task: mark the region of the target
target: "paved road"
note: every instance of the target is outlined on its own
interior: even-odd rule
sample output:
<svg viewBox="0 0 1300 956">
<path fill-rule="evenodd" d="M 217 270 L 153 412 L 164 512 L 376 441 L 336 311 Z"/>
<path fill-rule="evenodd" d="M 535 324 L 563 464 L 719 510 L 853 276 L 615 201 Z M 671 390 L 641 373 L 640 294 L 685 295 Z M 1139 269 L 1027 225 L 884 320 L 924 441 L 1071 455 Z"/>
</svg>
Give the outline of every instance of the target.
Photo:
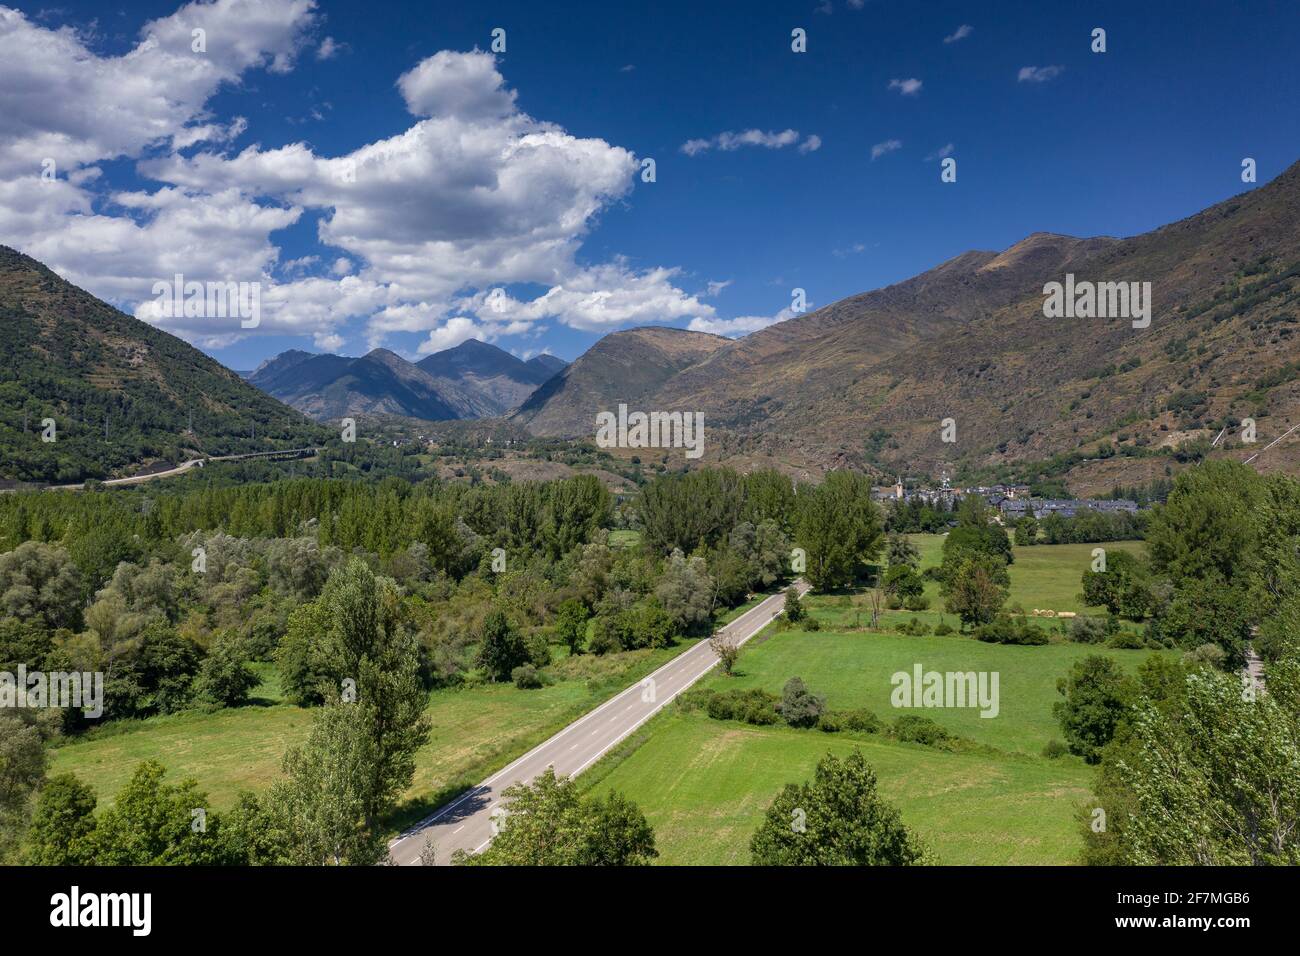
<svg viewBox="0 0 1300 956">
<path fill-rule="evenodd" d="M 398 865 L 416 865 L 427 840 L 433 840 L 438 865 L 448 864 L 454 851 L 478 852 L 488 845 L 493 835 L 493 813 L 501 814 L 501 792 L 514 783 L 531 781 L 552 766 L 558 776 L 577 776 L 714 667 L 718 658 L 703 640 L 642 680 L 593 710 L 430 817 L 411 828 L 390 844 L 391 857 Z M 785 596 L 783 591 L 764 600 L 722 629 L 728 640 L 740 646 L 781 613 Z M 800 595 L 809 586 L 798 581 Z"/>
<path fill-rule="evenodd" d="M 318 454 L 320 449 L 304 448 L 298 449 L 278 450 L 191 459 L 174 468 L 157 472 L 115 479 L 107 479 L 101 482 L 105 486 L 129 486 L 149 481 L 183 474 L 196 466 L 201 466 L 208 462 L 220 462 L 259 458 L 268 458 L 289 455 L 304 455 L 309 452 Z M 85 483 L 67 485 L 49 486 L 44 490 L 84 490 Z"/>
</svg>

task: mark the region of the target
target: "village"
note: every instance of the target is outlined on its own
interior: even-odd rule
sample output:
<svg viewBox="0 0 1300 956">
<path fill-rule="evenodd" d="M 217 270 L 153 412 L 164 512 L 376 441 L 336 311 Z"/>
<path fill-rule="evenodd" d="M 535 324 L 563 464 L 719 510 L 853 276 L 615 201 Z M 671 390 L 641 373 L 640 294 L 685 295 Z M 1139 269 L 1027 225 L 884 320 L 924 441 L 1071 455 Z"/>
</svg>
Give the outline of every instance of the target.
<svg viewBox="0 0 1300 956">
<path fill-rule="evenodd" d="M 969 496 L 980 496 L 996 513 L 995 520 L 1001 524 L 1012 524 L 1029 514 L 1040 519 L 1052 513 L 1068 519 L 1083 511 L 1088 510 L 1100 513 L 1120 513 L 1135 514 L 1140 509 L 1136 501 L 1125 499 L 1061 499 L 1032 497 L 1030 487 L 1026 484 L 952 487 L 945 474 L 939 487 L 907 487 L 900 477 L 893 485 L 872 487 L 872 499 L 878 502 L 916 502 L 950 511 L 962 499 Z"/>
</svg>

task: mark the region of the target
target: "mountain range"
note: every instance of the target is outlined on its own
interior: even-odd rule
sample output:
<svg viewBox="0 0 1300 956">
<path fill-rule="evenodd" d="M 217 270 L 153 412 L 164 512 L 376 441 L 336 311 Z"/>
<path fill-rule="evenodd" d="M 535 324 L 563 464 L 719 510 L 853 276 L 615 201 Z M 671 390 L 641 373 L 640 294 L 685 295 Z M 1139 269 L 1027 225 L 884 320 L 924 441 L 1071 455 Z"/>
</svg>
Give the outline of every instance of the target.
<svg viewBox="0 0 1300 956">
<path fill-rule="evenodd" d="M 292 350 L 279 354 L 245 375 L 248 382 L 317 420 L 326 421 L 348 416 L 385 414 L 432 420 L 498 417 L 518 406 L 567 363 L 547 353 L 524 361 L 495 346 L 472 339 L 412 363 L 381 347 L 357 358 Z"/>
<path fill-rule="evenodd" d="M 943 473 L 1061 480 L 1088 492 L 1156 479 L 1205 454 L 1247 457 L 1300 421 L 1300 163 L 1273 181 L 1180 221 L 1124 240 L 1036 233 L 1002 251 L 968 251 L 904 282 L 851 297 L 731 341 L 672 329 L 636 329 L 610 334 L 532 396 L 513 417 L 536 435 L 592 437 L 596 415 L 626 401 L 632 409 L 701 412 L 708 430 L 705 459 L 747 465 L 771 464 L 801 475 L 841 466 L 937 478 Z M 1149 327 L 1137 329 L 1129 318 L 1046 318 L 1045 284 L 1066 281 L 1067 274 L 1082 282 L 1149 282 L 1154 306 Z M 1297 470 L 1300 465 L 1300 438 L 1260 454 L 1259 468 Z M 1259 443 L 1240 447 L 1246 417 L 1255 419 Z M 956 442 L 945 442 L 941 423 L 953 419 Z"/>
<path fill-rule="evenodd" d="M 412 363 L 383 348 L 356 358 L 288 351 L 241 378 L 195 348 L 90 296 L 29 257 L 0 246 L 0 478 L 55 481 L 104 476 L 152 461 L 308 444 L 323 432 L 298 410 L 322 421 L 352 414 L 390 414 L 434 420 L 502 417 L 538 436 L 591 439 L 597 414 L 626 403 L 633 410 L 699 412 L 706 423 L 705 460 L 745 468 L 770 465 L 809 478 L 835 466 L 887 475 L 1059 481 L 1087 493 L 1159 479 L 1201 457 L 1231 455 L 1265 470 L 1300 471 L 1300 435 L 1271 446 L 1300 422 L 1300 169 L 1298 163 L 1271 182 L 1163 227 L 1125 239 L 1035 233 L 1002 251 L 967 251 L 901 283 L 853 296 L 735 340 L 660 326 L 606 335 L 569 366 L 549 355 L 525 362 L 494 346 L 472 340 Z M 1050 283 L 1150 283 L 1151 320 L 1049 317 L 1043 303 Z M 635 451 L 644 459 L 682 465 L 680 449 Z M 55 421 L 57 441 L 41 441 L 45 418 Z M 1259 441 L 1247 442 L 1252 420 Z"/>
</svg>

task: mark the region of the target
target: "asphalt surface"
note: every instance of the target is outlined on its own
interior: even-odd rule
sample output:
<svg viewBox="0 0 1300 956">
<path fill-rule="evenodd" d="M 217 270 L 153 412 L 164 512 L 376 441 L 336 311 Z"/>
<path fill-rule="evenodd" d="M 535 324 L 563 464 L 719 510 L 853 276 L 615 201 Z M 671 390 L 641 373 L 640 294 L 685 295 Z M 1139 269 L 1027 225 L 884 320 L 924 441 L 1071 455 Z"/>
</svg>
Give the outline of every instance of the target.
<svg viewBox="0 0 1300 956">
<path fill-rule="evenodd" d="M 425 843 L 432 840 L 437 864 L 447 865 L 456 849 L 476 854 L 489 844 L 505 810 L 500 794 L 516 782 L 530 782 L 551 766 L 558 776 L 575 776 L 589 767 L 715 666 L 718 660 L 707 641 L 702 641 L 582 717 L 406 832 L 390 844 L 390 856 L 397 865 L 418 865 Z M 720 630 L 732 644 L 741 645 L 781 613 L 785 597 L 783 591 L 767 598 Z M 806 583 L 796 582 L 800 595 L 808 589 Z"/>
<path fill-rule="evenodd" d="M 309 451 L 319 454 L 319 449 L 300 449 L 278 450 L 191 459 L 173 468 L 157 472 L 115 479 L 107 479 L 101 482 L 104 486 L 128 486 L 183 474 L 196 466 L 202 466 L 207 462 L 220 462 L 259 458 L 268 458 L 302 454 Z M 47 486 L 45 490 L 84 490 L 85 482 L 67 485 Z"/>
</svg>

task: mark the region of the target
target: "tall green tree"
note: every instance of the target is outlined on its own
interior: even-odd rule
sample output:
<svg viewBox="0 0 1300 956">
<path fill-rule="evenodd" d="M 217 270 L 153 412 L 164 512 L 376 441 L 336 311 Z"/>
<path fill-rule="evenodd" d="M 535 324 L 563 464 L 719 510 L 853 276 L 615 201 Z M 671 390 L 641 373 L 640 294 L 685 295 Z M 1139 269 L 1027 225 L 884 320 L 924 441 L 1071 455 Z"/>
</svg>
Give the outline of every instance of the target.
<svg viewBox="0 0 1300 956">
<path fill-rule="evenodd" d="M 375 807 L 384 804 L 389 796 L 384 780 L 377 781 L 372 769 L 382 758 L 374 735 L 372 716 L 358 703 L 330 703 L 318 712 L 305 745 L 290 750 L 283 759 L 286 778 L 273 784 L 266 801 L 266 816 L 272 823 L 270 831 L 280 836 L 273 844 L 273 861 L 299 865 L 371 865 L 383 859 L 386 851 L 383 830 L 372 814 Z"/>
<path fill-rule="evenodd" d="M 992 622 L 1005 602 L 1009 592 L 1009 577 L 1005 565 L 998 557 L 985 553 L 964 552 L 962 560 L 941 583 L 946 609 L 959 617 L 963 626 L 977 626 Z"/>
<path fill-rule="evenodd" d="M 1068 676 L 1058 679 L 1057 690 L 1064 699 L 1054 704 L 1053 711 L 1060 725 L 1071 753 L 1081 756 L 1090 764 L 1099 762 L 1104 747 L 1110 742 L 1134 697 L 1134 686 L 1113 659 L 1100 655 L 1089 655 L 1073 665 Z"/>
<path fill-rule="evenodd" d="M 1117 865 L 1170 865 L 1219 866 L 1300 864 L 1300 676 L 1300 661 L 1289 655 L 1266 668 L 1267 693 L 1245 694 L 1240 677 L 1206 668 L 1192 669 L 1182 679 L 1182 692 L 1160 699 L 1148 691 L 1137 704 L 1127 734 L 1106 749 L 1097 799 L 1105 813 L 1106 827 L 1084 826 L 1089 862 Z"/>
<path fill-rule="evenodd" d="M 555 627 L 557 636 L 573 655 L 581 654 L 586 638 L 587 624 L 590 616 L 586 607 L 580 600 L 569 599 L 561 603 L 557 611 Z"/>
<path fill-rule="evenodd" d="M 879 554 L 883 543 L 883 530 L 880 516 L 870 497 L 870 483 L 862 476 L 846 471 L 836 471 L 828 474 L 821 485 L 800 485 L 797 498 L 795 540 L 807 553 L 807 580 L 820 592 L 851 584 Z"/>
<path fill-rule="evenodd" d="M 71 774 L 61 774 L 50 779 L 41 790 L 37 799 L 23 852 L 23 862 L 38 866 L 87 866 L 96 863 L 95 824 L 94 812 L 98 801 L 95 791 Z"/>
<path fill-rule="evenodd" d="M 551 767 L 530 784 L 516 784 L 503 791 L 504 812 L 498 819 L 499 830 L 488 849 L 474 857 L 458 854 L 455 860 L 460 864 L 522 866 L 618 866 L 646 864 L 657 855 L 653 831 L 636 805 L 615 792 L 603 798 L 583 800 L 571 778 L 557 778 Z"/>
<path fill-rule="evenodd" d="M 770 805 L 750 844 L 753 864 L 763 866 L 887 866 L 912 865 L 922 861 L 923 847 L 902 822 L 898 811 L 878 796 L 876 775 L 859 749 L 841 759 L 829 753 L 818 763 L 812 782 L 787 785 Z"/>
<path fill-rule="evenodd" d="M 528 649 L 522 636 L 500 609 L 490 612 L 484 619 L 481 631 L 477 662 L 494 682 L 509 681 L 513 670 L 529 661 Z"/>
<path fill-rule="evenodd" d="M 115 866 L 172 865 L 214 865 L 222 863 L 218 817 L 209 810 L 206 796 L 191 778 L 174 785 L 165 781 L 166 770 L 158 761 L 145 761 L 139 765 L 127 784 L 118 794 L 113 804 L 99 815 L 93 838 L 96 864 Z"/>
</svg>

